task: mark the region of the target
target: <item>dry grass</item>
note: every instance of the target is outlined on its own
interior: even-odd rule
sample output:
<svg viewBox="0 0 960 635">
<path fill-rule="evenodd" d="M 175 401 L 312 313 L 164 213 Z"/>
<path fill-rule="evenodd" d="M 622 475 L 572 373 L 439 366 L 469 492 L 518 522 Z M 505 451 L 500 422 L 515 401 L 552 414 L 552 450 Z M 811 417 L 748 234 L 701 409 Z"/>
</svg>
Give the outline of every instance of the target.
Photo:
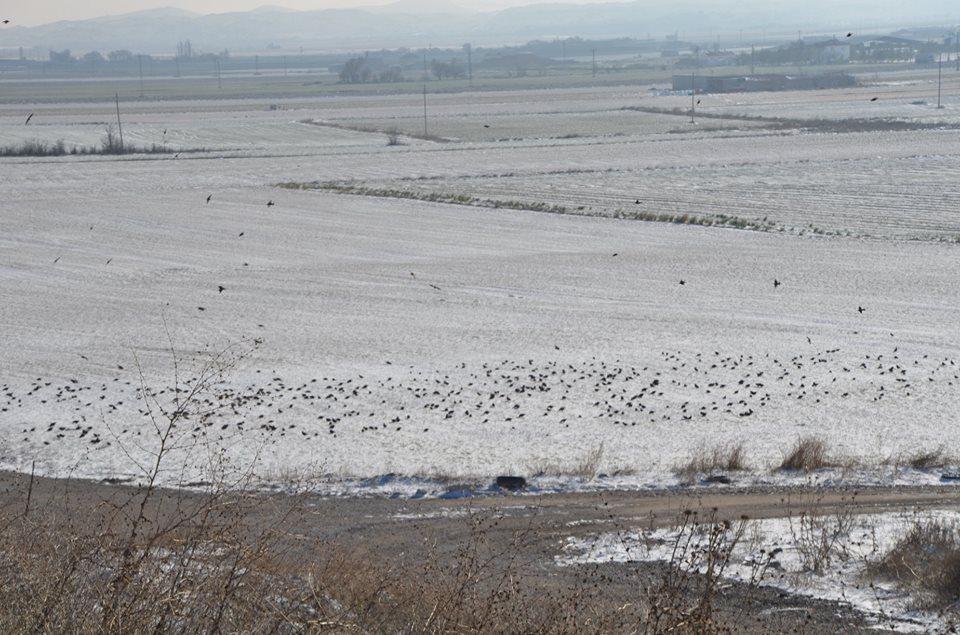
<svg viewBox="0 0 960 635">
<path fill-rule="evenodd" d="M 747 470 L 746 453 L 743 443 L 730 443 L 728 444 L 719 444 L 711 448 L 704 446 L 699 447 L 693 454 L 687 463 L 675 469 L 675 473 L 684 481 L 693 481 L 700 476 L 716 472 L 730 472 Z"/>
<path fill-rule="evenodd" d="M 932 610 L 955 609 L 960 598 L 960 535 L 955 524 L 936 519 L 917 519 L 907 533 L 878 561 L 869 568 L 868 573 L 875 577 L 896 582 L 902 588 L 911 593 L 918 608 Z"/>
<path fill-rule="evenodd" d="M 906 465 L 917 470 L 927 470 L 937 468 L 941 468 L 951 464 L 952 460 L 947 454 L 943 445 L 931 450 L 920 450 L 907 457 L 905 461 Z"/>
<path fill-rule="evenodd" d="M 602 441 L 598 446 L 585 451 L 580 458 L 571 463 L 563 464 L 547 460 L 536 461 L 529 466 L 529 472 L 535 476 L 559 476 L 574 477 L 586 480 L 590 480 L 596 477 L 600 471 L 600 467 L 604 454 L 604 445 Z"/>
<path fill-rule="evenodd" d="M 837 464 L 828 458 L 826 442 L 815 437 L 802 437 L 796 442 L 779 466 L 779 470 L 813 471 L 821 468 L 834 466 Z"/>
</svg>

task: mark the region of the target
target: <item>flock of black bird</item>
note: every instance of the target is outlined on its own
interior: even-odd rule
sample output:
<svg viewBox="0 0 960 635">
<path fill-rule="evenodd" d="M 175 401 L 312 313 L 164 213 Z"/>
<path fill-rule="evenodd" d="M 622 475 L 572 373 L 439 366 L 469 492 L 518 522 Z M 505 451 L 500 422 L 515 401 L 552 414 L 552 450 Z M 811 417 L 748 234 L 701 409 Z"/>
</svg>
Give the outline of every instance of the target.
<svg viewBox="0 0 960 635">
<path fill-rule="evenodd" d="M 499 432 L 506 439 L 520 430 L 533 430 L 543 437 L 602 426 L 645 431 L 656 425 L 683 426 L 706 422 L 730 426 L 749 420 L 761 425 L 780 426 L 783 406 L 830 403 L 823 416 L 846 404 L 854 410 L 898 399 L 934 399 L 960 385 L 960 365 L 955 358 L 924 355 L 906 356 L 899 345 L 877 354 L 862 354 L 829 348 L 781 358 L 770 354 L 664 351 L 652 356 L 648 365 L 636 365 L 622 360 L 510 359 L 437 371 L 396 365 L 387 360 L 380 370 L 345 376 L 323 376 L 292 382 L 275 373 L 244 385 L 223 384 L 199 392 L 176 425 L 179 434 L 210 440 L 253 438 L 259 443 L 282 443 L 283 439 L 332 444 L 336 438 L 358 443 L 367 435 Z M 146 398 L 169 408 L 191 388 L 193 379 L 144 391 L 134 375 L 117 366 L 110 381 L 84 383 L 77 379 L 56 381 L 40 377 L 20 387 L 9 381 L 0 386 L 0 418 L 13 425 L 5 433 L 31 447 L 64 445 L 67 452 L 80 441 L 101 448 L 152 434 Z M 763 413 L 772 408 L 781 413 L 766 419 Z"/>
</svg>

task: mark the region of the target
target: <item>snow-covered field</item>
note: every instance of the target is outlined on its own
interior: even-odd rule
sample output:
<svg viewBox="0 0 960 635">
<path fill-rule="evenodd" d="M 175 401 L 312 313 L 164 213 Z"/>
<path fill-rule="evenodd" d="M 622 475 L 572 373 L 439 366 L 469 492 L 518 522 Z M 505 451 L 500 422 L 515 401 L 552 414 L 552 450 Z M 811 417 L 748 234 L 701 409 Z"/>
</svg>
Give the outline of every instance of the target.
<svg viewBox="0 0 960 635">
<path fill-rule="evenodd" d="M 171 155 L 0 159 L 0 318 L 3 346 L 0 386 L 0 468 L 134 480 L 157 440 L 140 391 L 146 385 L 164 405 L 204 365 L 204 351 L 249 351 L 224 377 L 213 417 L 180 421 L 166 482 L 204 480 L 211 464 L 252 469 L 268 482 L 324 474 L 331 490 L 356 492 L 383 483 L 409 493 L 465 479 L 488 483 L 496 474 L 542 475 L 538 488 L 661 486 L 678 482 L 672 471 L 702 447 L 742 442 L 753 473 L 739 482 L 765 482 L 796 438 L 817 435 L 850 469 L 822 477 L 937 482 L 941 474 L 899 469 L 917 451 L 960 447 L 959 235 L 956 131 L 837 134 L 777 134 L 745 128 L 696 131 L 685 119 L 620 110 L 653 98 L 634 88 L 431 96 L 435 124 L 466 132 L 445 142 L 403 138 L 406 145 L 387 147 L 385 134 L 349 130 L 417 116 L 421 96 L 299 100 L 271 110 L 267 102 L 146 103 L 127 107 L 124 134 L 138 143 L 209 150 Z M 38 107 L 29 127 L 22 124 L 30 105 L 0 109 L 0 143 L 31 139 L 95 144 L 114 113 L 106 103 Z M 279 182 L 343 182 L 583 207 L 597 218 L 275 188 Z M 637 204 L 652 212 L 722 214 L 771 219 L 788 230 L 768 233 L 601 218 Z M 440 485 L 403 479 L 363 480 L 388 473 L 440 479 Z M 593 458 L 604 480 L 579 481 Z M 810 225 L 839 235 L 814 235 Z"/>
</svg>

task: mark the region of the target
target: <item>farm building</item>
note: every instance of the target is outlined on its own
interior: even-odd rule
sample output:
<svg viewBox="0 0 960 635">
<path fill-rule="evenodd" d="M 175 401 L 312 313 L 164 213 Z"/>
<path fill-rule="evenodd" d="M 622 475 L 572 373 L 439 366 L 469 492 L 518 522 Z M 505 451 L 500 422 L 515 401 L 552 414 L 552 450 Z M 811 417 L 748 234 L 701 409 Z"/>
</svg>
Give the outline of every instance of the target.
<svg viewBox="0 0 960 635">
<path fill-rule="evenodd" d="M 717 76 L 697 75 L 673 75 L 672 86 L 674 91 L 691 91 L 717 93 L 821 89 L 853 86 L 857 82 L 852 76 L 844 73 L 832 73 L 815 75 L 794 75 L 774 74 Z"/>
</svg>

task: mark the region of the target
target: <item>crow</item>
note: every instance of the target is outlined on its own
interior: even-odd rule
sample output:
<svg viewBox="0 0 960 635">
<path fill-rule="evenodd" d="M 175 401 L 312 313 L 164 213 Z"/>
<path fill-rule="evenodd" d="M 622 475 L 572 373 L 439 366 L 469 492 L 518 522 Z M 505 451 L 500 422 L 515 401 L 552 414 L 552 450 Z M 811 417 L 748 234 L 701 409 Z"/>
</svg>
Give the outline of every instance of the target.
<svg viewBox="0 0 960 635">
<path fill-rule="evenodd" d="M 200 311 L 204 311 L 206 310 L 205 307 L 199 307 L 198 305 L 197 309 Z"/>
<path fill-rule="evenodd" d="M 3 22 L 3 24 L 9 24 L 10 22 L 10 20 L 8 19 L 4 19 Z"/>
<path fill-rule="evenodd" d="M 206 202 L 208 205 L 212 198 L 212 194 L 210 194 L 206 199 Z"/>
<path fill-rule="evenodd" d="M 614 252 L 612 255 L 612 257 L 614 257 L 618 256 L 618 252 Z"/>
<path fill-rule="evenodd" d="M 775 279 L 773 283 L 775 289 L 781 285 L 782 283 L 777 279 Z"/>
<path fill-rule="evenodd" d="M 245 233 L 246 232 L 240 232 L 238 236 L 239 237 L 243 237 Z"/>
<path fill-rule="evenodd" d="M 275 203 L 271 200 L 269 200 L 266 205 L 268 206 L 266 207 L 271 207 L 275 205 Z"/>
<path fill-rule="evenodd" d="M 26 120 L 25 121 L 24 125 L 25 125 L 29 124 L 31 120 L 34 115 L 34 113 L 30 113 Z"/>
<path fill-rule="evenodd" d="M 862 314 L 865 310 L 862 306 L 858 306 L 858 312 Z"/>
<path fill-rule="evenodd" d="M 483 127 L 485 128 L 489 128 L 491 127 L 487 124 L 484 124 Z"/>
<path fill-rule="evenodd" d="M 222 293 L 225 289 L 225 287 L 221 285 L 218 285 L 218 293 Z"/>
<path fill-rule="evenodd" d="M 846 35 L 847 38 L 852 37 L 852 32 L 848 32 Z"/>
<path fill-rule="evenodd" d="M 635 204 L 640 204 L 640 200 L 638 198 L 636 201 L 635 199 Z"/>
<path fill-rule="evenodd" d="M 871 102 L 874 102 L 878 100 L 878 97 L 875 96 L 870 99 Z"/>
<path fill-rule="evenodd" d="M 681 286 L 686 284 L 686 281 L 683 279 L 682 278 L 679 282 L 679 283 Z"/>
</svg>

